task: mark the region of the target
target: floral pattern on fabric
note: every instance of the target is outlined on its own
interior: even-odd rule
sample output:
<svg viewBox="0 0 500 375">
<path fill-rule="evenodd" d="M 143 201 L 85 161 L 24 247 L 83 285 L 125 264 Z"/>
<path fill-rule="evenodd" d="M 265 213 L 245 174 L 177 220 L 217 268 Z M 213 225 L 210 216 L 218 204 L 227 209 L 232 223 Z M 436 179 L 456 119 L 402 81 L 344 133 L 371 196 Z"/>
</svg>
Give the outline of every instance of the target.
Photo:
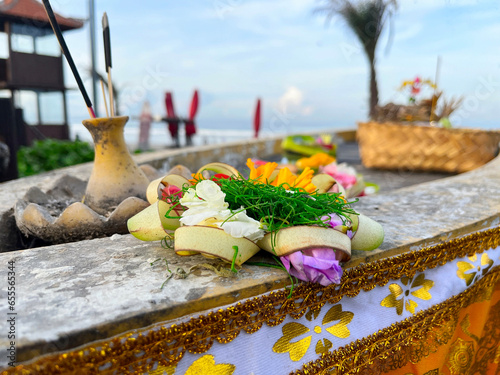
<svg viewBox="0 0 500 375">
<path fill-rule="evenodd" d="M 415 314 L 416 308 L 418 307 L 418 303 L 412 297 L 423 300 L 429 300 L 433 297 L 428 291 L 435 285 L 432 280 L 425 279 L 425 273 L 421 273 L 417 276 L 412 278 L 404 277 L 400 280 L 403 285 L 395 283 L 390 284 L 389 287 L 390 294 L 382 300 L 381 305 L 382 306 L 390 308 L 396 308 L 397 315 L 402 315 L 404 308 L 412 314 Z"/>
<path fill-rule="evenodd" d="M 273 346 L 273 351 L 278 354 L 283 353 L 288 353 L 292 361 L 300 361 L 309 349 L 313 338 L 317 341 L 315 345 L 315 353 L 319 354 L 327 352 L 333 345 L 329 339 L 318 337 L 325 330 L 333 336 L 344 339 L 350 337 L 350 332 L 348 325 L 354 317 L 354 313 L 349 311 L 342 311 L 342 305 L 338 304 L 333 306 L 327 311 L 322 320 L 320 325 L 318 324 L 314 326 L 313 330 L 298 322 L 291 322 L 284 325 L 282 329 L 283 334 Z M 320 310 L 313 312 L 308 312 L 305 318 L 313 323 L 319 315 Z"/>
</svg>

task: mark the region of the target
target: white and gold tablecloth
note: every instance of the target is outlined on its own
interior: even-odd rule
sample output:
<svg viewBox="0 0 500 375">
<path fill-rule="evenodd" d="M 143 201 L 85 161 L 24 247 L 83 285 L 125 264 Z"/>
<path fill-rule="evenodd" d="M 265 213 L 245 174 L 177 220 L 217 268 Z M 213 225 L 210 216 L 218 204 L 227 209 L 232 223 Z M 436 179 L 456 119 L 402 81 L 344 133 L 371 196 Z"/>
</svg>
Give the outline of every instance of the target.
<svg viewBox="0 0 500 375">
<path fill-rule="evenodd" d="M 346 270 L 340 285 L 325 287 L 313 284 L 299 284 L 290 295 L 289 289 L 272 292 L 200 315 L 196 315 L 135 331 L 64 353 L 53 354 L 4 372 L 4 374 L 119 373 L 246 375 L 293 374 L 489 374 L 500 373 L 500 227 L 494 227 L 440 244 L 365 264 Z"/>
</svg>

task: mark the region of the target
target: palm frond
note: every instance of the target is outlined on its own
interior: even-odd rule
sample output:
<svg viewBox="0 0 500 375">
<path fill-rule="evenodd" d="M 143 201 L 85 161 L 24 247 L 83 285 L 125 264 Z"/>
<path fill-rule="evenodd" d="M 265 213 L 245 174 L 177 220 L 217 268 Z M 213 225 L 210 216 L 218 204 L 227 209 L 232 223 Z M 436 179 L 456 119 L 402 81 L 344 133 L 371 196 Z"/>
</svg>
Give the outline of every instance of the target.
<svg viewBox="0 0 500 375">
<path fill-rule="evenodd" d="M 370 58 L 374 58 L 375 50 L 381 33 L 385 25 L 387 20 L 391 18 L 393 14 L 397 9 L 397 0 L 364 0 L 356 2 L 348 0 L 327 0 L 324 5 L 318 7 L 315 11 L 319 13 L 326 13 L 327 20 L 330 21 L 335 15 L 340 15 L 359 40 Z"/>
<path fill-rule="evenodd" d="M 329 23 L 335 15 L 339 15 L 354 33 L 361 43 L 368 59 L 370 66 L 370 84 L 369 115 L 373 118 L 378 101 L 378 90 L 375 65 L 375 53 L 378 41 L 386 22 L 391 19 L 393 14 L 397 9 L 397 0 L 323 0 L 324 5 L 317 8 L 316 12 L 326 13 L 326 18 Z M 392 37 L 392 26 L 389 36 L 389 42 Z"/>
</svg>

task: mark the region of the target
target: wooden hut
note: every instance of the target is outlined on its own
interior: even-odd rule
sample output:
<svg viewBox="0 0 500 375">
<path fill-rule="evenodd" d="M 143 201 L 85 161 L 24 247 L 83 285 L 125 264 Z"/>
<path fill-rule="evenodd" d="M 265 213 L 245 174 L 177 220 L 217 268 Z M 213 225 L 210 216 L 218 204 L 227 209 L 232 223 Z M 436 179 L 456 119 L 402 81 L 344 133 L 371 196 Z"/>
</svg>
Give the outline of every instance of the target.
<svg viewBox="0 0 500 375">
<path fill-rule="evenodd" d="M 48 138 L 69 139 L 69 133 L 66 98 L 66 88 L 64 84 L 63 59 L 58 45 L 42 3 L 35 0 L 7 0 L 0 3 L 0 29 L 6 47 L 0 56 L 0 141 L 9 148 L 10 157 L 4 171 L 0 170 L 0 181 L 8 180 L 17 177 L 16 152 L 21 145 L 30 145 L 34 140 Z M 63 32 L 80 28 L 84 25 L 82 20 L 55 15 Z"/>
</svg>

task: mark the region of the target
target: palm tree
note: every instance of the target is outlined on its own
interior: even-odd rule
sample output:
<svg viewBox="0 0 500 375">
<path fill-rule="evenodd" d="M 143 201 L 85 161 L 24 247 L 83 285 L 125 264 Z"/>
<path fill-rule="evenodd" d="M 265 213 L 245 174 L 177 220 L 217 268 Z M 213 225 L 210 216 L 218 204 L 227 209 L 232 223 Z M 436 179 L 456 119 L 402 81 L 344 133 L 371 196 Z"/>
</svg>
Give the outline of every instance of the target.
<svg viewBox="0 0 500 375">
<path fill-rule="evenodd" d="M 386 22 L 393 14 L 397 9 L 397 0 L 362 0 L 357 2 L 346 0 L 325 0 L 326 4 L 316 10 L 327 13 L 327 19 L 330 20 L 334 15 L 339 15 L 346 21 L 348 26 L 355 34 L 361 43 L 368 59 L 370 67 L 370 85 L 369 114 L 372 119 L 375 113 L 375 109 L 378 104 L 378 90 L 375 67 L 376 61 L 376 57 L 375 53 L 378 41 Z"/>
</svg>

